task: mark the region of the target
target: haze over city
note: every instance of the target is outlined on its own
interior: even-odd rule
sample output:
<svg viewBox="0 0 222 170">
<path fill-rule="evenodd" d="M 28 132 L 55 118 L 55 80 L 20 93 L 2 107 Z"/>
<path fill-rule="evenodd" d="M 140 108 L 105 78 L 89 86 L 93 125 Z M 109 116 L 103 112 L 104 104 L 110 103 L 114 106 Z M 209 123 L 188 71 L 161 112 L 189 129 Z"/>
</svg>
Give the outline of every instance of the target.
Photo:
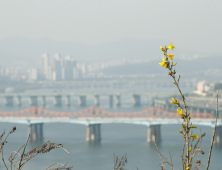
<svg viewBox="0 0 222 170">
<path fill-rule="evenodd" d="M 211 129 L 216 113 L 215 93 L 222 88 L 222 69 L 221 65 L 222 49 L 222 36 L 221 32 L 222 24 L 222 1 L 214 0 L 209 1 L 203 0 L 188 1 L 168 0 L 72 0 L 0 0 L 0 126 L 0 130 L 9 129 L 13 126 L 17 127 L 16 135 L 9 139 L 5 153 L 11 153 L 11 148 L 22 146 L 27 138 L 27 129 L 30 136 L 30 141 L 40 145 L 44 141 L 62 143 L 71 154 L 63 156 L 63 153 L 51 151 L 48 156 L 44 155 L 27 165 L 28 169 L 38 170 L 48 167 L 51 162 L 67 162 L 76 169 L 96 170 L 103 169 L 112 169 L 113 163 L 113 152 L 120 157 L 126 152 L 129 160 L 127 170 L 136 167 L 141 170 L 149 168 L 155 169 L 159 162 L 158 154 L 152 144 L 154 140 L 154 126 L 156 130 L 157 142 L 161 152 L 167 155 L 168 151 L 175 152 L 174 161 L 181 162 L 180 156 L 183 139 L 176 129 L 182 129 L 177 112 L 176 105 L 172 105 L 172 100 L 177 103 L 181 99 L 173 100 L 180 94 L 172 78 L 175 74 L 182 92 L 181 96 L 186 96 L 188 111 L 195 118 L 194 125 L 198 124 L 207 135 L 206 140 L 202 142 L 208 149 L 211 138 Z M 164 56 L 160 46 L 169 46 L 170 44 L 176 48 L 169 52 L 174 55 L 173 60 L 177 72 L 169 70 L 169 61 L 162 60 Z M 218 131 L 215 138 L 218 145 L 222 144 L 222 95 L 219 95 L 218 127 L 221 126 L 221 131 Z M 213 149 L 212 169 L 220 168 L 221 148 Z M 180 74 L 181 79 L 177 79 Z M 205 155 L 203 160 L 207 160 Z M 203 166 L 207 163 L 203 161 Z"/>
</svg>

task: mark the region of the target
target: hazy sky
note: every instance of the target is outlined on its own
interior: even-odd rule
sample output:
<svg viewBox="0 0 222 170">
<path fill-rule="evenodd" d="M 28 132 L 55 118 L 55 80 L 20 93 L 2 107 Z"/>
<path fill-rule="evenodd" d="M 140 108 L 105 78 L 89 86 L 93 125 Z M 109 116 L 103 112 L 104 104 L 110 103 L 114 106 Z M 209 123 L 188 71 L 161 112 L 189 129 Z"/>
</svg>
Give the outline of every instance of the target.
<svg viewBox="0 0 222 170">
<path fill-rule="evenodd" d="M 25 0 L 1 0 L 0 9 L 0 40 L 15 35 L 23 36 L 28 38 L 35 39 L 46 37 L 58 41 L 69 41 L 92 45 L 96 45 L 108 42 L 119 40 L 123 38 L 131 38 L 147 40 L 154 40 L 163 39 L 172 42 L 179 48 L 200 51 L 208 53 L 222 53 L 222 9 L 222 1 L 216 0 L 167 0 Z"/>
</svg>

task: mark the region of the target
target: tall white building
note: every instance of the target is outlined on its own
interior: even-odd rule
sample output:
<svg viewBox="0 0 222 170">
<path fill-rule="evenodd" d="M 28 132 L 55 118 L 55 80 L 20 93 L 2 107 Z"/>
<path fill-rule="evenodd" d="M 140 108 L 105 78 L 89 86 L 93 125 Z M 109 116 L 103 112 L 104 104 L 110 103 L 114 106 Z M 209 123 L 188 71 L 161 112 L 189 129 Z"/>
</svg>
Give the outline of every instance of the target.
<svg viewBox="0 0 222 170">
<path fill-rule="evenodd" d="M 28 79 L 31 80 L 37 80 L 38 78 L 38 74 L 37 69 L 31 68 L 33 69 L 29 69 L 28 72 Z"/>
<path fill-rule="evenodd" d="M 62 74 L 63 70 L 63 63 L 61 57 L 60 58 L 59 54 L 55 54 L 54 57 L 54 77 L 53 75 L 54 78 L 53 79 L 57 81 L 61 81 L 63 78 L 63 72 Z"/>
<path fill-rule="evenodd" d="M 51 74 L 51 67 L 49 65 L 49 58 L 47 54 L 46 53 L 42 55 L 42 72 L 44 76 L 45 79 L 48 80 L 52 77 Z"/>
<path fill-rule="evenodd" d="M 65 57 L 64 62 L 64 80 L 69 81 L 73 80 L 74 78 L 74 70 L 76 67 L 76 62 L 72 57 L 68 55 L 68 56 Z"/>
</svg>

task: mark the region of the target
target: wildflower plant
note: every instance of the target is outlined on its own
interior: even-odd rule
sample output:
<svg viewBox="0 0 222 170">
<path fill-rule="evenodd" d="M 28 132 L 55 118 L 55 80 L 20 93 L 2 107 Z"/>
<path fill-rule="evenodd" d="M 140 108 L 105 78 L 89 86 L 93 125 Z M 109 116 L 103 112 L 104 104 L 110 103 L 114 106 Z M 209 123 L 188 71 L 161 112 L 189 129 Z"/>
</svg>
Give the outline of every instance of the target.
<svg viewBox="0 0 222 170">
<path fill-rule="evenodd" d="M 182 125 L 182 129 L 178 131 L 178 132 L 182 134 L 183 139 L 184 137 L 184 144 L 181 157 L 182 158 L 182 162 L 183 170 L 189 170 L 193 167 L 194 169 L 198 169 L 196 167 L 192 165 L 193 159 L 193 157 L 198 153 L 200 153 L 205 154 L 202 150 L 203 147 L 199 147 L 202 140 L 202 137 L 205 136 L 205 133 L 200 136 L 194 134 L 192 130 L 194 128 L 198 128 L 192 125 L 190 113 L 189 114 L 187 108 L 188 106 L 186 104 L 184 95 L 179 87 L 180 75 L 176 79 L 176 70 L 174 69 L 177 63 L 175 62 L 174 64 L 173 59 L 174 55 L 167 52 L 170 50 L 174 51 L 174 47 L 172 43 L 167 47 L 164 47 L 160 46 L 160 48 L 163 53 L 165 57 L 163 58 L 161 63 L 158 65 L 162 66 L 168 70 L 169 70 L 169 75 L 173 78 L 175 86 L 176 86 L 181 96 L 182 100 L 182 106 L 179 100 L 175 98 L 172 98 L 171 104 L 178 106 L 177 110 L 177 114 L 179 114 L 180 115 L 183 122 Z M 199 159 L 195 162 L 198 163 L 199 167 L 201 167 L 202 166 Z M 197 140 L 196 144 L 192 147 L 192 141 Z M 162 161 L 162 169 L 166 169 L 165 168 Z M 184 156 L 184 150 L 186 147 L 186 152 Z"/>
</svg>

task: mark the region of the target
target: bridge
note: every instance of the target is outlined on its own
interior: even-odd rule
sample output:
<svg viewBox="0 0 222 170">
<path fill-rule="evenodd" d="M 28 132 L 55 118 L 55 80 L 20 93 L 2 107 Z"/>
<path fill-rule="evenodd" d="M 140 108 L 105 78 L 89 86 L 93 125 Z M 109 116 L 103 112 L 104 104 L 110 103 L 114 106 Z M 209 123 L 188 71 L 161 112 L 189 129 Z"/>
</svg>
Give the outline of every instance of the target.
<svg viewBox="0 0 222 170">
<path fill-rule="evenodd" d="M 8 106 L 13 106 L 15 103 L 18 107 L 22 105 L 22 98 L 29 98 L 29 102 L 30 106 L 39 106 L 39 99 L 41 100 L 40 105 L 44 107 L 47 104 L 46 99 L 48 97 L 53 97 L 54 99 L 54 105 L 57 106 L 62 106 L 64 97 L 66 101 L 66 105 L 69 106 L 73 103 L 71 103 L 71 98 L 73 97 L 78 98 L 78 105 L 80 106 L 84 106 L 84 108 L 87 104 L 87 97 L 93 97 L 94 99 L 94 105 L 98 107 L 99 105 L 100 107 L 100 97 L 105 96 L 103 97 L 108 97 L 109 101 L 109 106 L 111 107 L 115 106 L 120 107 L 121 105 L 121 97 L 124 96 L 132 97 L 133 105 L 136 106 L 141 106 L 141 98 L 144 97 L 148 100 L 148 98 L 153 98 L 151 97 L 156 96 L 157 94 L 147 93 L 138 94 L 130 93 L 114 93 L 108 94 L 110 93 L 104 94 L 85 94 L 67 93 L 63 93 L 35 94 L 17 93 L 14 93 L 10 94 L 0 94 L 0 97 L 3 97 L 5 100 L 5 105 Z M 157 95 L 159 96 L 170 96 L 170 94 L 159 94 Z"/>
<path fill-rule="evenodd" d="M 80 111 L 72 112 L 59 112 L 47 110 L 39 107 L 34 106 L 25 110 L 10 112 L 0 112 L 0 122 L 27 124 L 28 126 L 28 132 L 31 136 L 31 141 L 42 140 L 43 138 L 43 123 L 70 123 L 81 124 L 86 125 L 86 141 L 93 142 L 99 142 L 101 139 L 101 125 L 109 123 L 123 123 L 143 125 L 147 126 L 148 129 L 147 134 L 147 142 L 154 142 L 154 127 L 156 134 L 156 141 L 159 142 L 161 141 L 161 125 L 176 124 L 181 124 L 182 122 L 179 115 L 176 113 L 167 111 L 154 107 L 144 110 L 136 112 L 125 112 L 127 113 L 114 112 L 103 110 L 94 106 Z M 210 113 L 191 113 L 191 120 L 193 124 L 198 125 L 203 125 L 207 126 L 214 127 L 215 123 L 215 117 Z M 222 143 L 222 121 L 221 117 L 218 121 L 216 135 L 216 143 Z"/>
</svg>

